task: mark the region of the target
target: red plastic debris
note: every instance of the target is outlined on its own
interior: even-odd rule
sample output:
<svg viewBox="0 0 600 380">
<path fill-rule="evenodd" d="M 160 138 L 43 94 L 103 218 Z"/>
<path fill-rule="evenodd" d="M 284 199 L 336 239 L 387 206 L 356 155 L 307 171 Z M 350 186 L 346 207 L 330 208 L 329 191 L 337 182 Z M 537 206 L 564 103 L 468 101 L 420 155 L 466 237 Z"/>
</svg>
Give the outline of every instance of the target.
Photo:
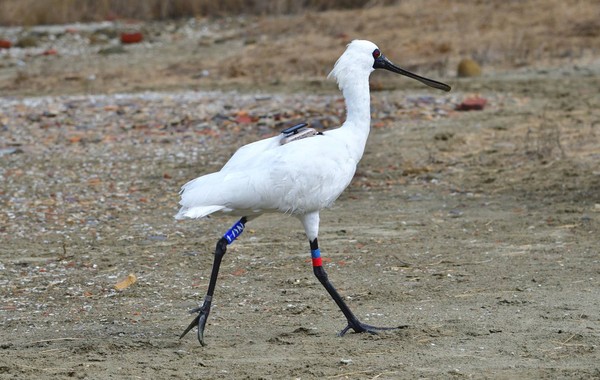
<svg viewBox="0 0 600 380">
<path fill-rule="evenodd" d="M 12 43 L 8 40 L 0 39 L 0 49 L 10 49 L 12 47 Z"/>
<path fill-rule="evenodd" d="M 484 109 L 487 103 L 487 99 L 479 97 L 471 97 L 473 98 L 468 98 L 454 108 L 458 111 L 463 111 L 482 110 Z"/>
<path fill-rule="evenodd" d="M 121 42 L 124 44 L 132 44 L 141 42 L 143 40 L 143 36 L 141 32 L 136 32 L 132 33 L 122 33 L 121 36 Z"/>
</svg>

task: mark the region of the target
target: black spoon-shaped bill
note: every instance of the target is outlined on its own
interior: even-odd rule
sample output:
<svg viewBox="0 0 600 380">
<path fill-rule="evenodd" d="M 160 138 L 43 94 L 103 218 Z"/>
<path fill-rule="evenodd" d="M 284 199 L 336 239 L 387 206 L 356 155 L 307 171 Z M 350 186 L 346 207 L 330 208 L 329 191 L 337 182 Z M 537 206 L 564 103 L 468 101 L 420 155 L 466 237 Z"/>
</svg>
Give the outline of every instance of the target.
<svg viewBox="0 0 600 380">
<path fill-rule="evenodd" d="M 382 54 L 379 55 L 375 60 L 373 67 L 376 69 L 385 69 L 395 73 L 397 73 L 419 81 L 431 87 L 445 91 L 450 91 L 451 87 L 444 83 L 420 76 L 397 66 L 394 64 Z"/>
</svg>

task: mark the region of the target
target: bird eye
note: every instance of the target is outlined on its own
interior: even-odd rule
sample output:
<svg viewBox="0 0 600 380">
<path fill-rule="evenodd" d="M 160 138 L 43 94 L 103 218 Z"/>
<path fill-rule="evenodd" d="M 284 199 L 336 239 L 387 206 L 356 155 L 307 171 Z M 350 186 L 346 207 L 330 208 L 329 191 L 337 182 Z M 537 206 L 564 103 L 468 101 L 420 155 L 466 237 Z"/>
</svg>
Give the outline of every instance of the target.
<svg viewBox="0 0 600 380">
<path fill-rule="evenodd" d="M 381 55 L 381 53 L 379 49 L 375 49 L 372 54 L 375 59 L 379 58 Z"/>
</svg>

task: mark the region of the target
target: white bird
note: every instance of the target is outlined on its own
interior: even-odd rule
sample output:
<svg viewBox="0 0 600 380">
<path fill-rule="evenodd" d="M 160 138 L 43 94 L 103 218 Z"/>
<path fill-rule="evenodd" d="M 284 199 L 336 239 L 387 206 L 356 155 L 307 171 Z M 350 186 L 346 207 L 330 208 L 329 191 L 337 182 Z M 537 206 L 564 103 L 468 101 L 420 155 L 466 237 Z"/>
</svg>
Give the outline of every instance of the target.
<svg viewBox="0 0 600 380">
<path fill-rule="evenodd" d="M 413 74 L 396 66 L 384 56 L 374 43 L 364 40 L 353 40 L 337 61 L 329 76 L 336 79 L 345 99 L 347 115 L 346 120 L 340 128 L 320 133 L 304 128 L 305 124 L 290 128 L 279 135 L 249 144 L 240 148 L 223 167 L 220 171 L 202 176 L 187 183 L 181 189 L 181 208 L 175 219 L 199 218 L 215 213 L 225 213 L 242 217 L 217 243 L 209 287 L 202 306 L 192 311 L 199 313 L 180 337 L 188 333 L 194 326 L 198 326 L 198 340 L 204 345 L 204 328 L 209 313 L 220 264 L 227 247 L 240 235 L 248 222 L 264 213 L 278 212 L 295 216 L 301 221 L 310 244 L 314 274 L 323 285 L 346 317 L 348 325 L 338 334 L 343 335 L 349 330 L 374 333 L 389 328 L 379 328 L 361 323 L 349 308 L 328 279 L 323 267 L 318 242 L 319 212 L 333 203 L 350 183 L 364 151 L 370 128 L 370 109 L 369 76 L 378 67 L 416 79 L 429 86 L 446 91 L 451 90 L 448 85 Z"/>
</svg>

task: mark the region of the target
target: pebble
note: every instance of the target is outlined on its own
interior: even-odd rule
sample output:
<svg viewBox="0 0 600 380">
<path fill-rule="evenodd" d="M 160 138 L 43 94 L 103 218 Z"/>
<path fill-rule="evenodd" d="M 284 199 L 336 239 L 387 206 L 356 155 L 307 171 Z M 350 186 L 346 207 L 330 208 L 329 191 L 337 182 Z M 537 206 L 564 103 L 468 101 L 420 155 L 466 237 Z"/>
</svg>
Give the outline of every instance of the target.
<svg viewBox="0 0 600 380">
<path fill-rule="evenodd" d="M 5 155 L 14 154 L 23 153 L 23 150 L 20 148 L 13 147 L 9 147 L 7 148 L 0 148 L 0 157 Z"/>
<path fill-rule="evenodd" d="M 457 77 L 471 77 L 480 76 L 482 72 L 480 65 L 474 60 L 469 58 L 465 58 L 460 61 L 457 67 Z"/>
</svg>

